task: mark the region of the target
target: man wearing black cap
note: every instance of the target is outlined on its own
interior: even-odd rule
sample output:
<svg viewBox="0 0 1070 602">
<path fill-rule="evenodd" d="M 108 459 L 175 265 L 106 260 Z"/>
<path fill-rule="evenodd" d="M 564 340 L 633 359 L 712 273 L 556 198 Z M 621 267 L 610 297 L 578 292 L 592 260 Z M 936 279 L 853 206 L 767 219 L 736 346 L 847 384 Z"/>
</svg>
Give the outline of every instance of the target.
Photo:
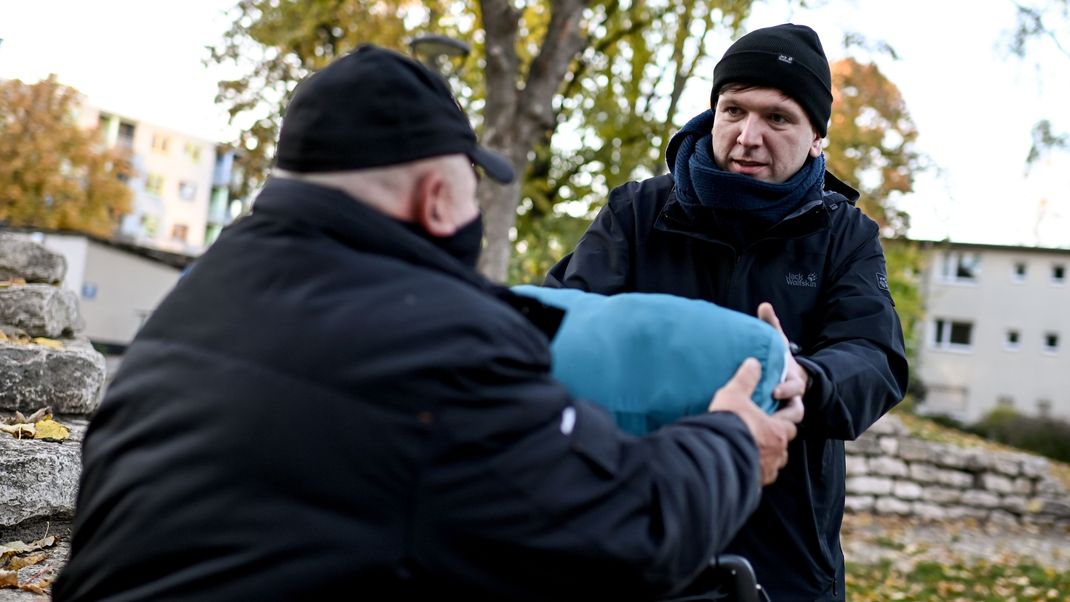
<svg viewBox="0 0 1070 602">
<path fill-rule="evenodd" d="M 710 110 L 695 117 L 670 141 L 666 152 L 670 174 L 618 187 L 574 251 L 551 270 L 546 283 L 608 294 L 629 291 L 670 293 L 709 301 L 758 316 L 782 330 L 797 350 L 787 378 L 773 393 L 780 400 L 802 396 L 806 415 L 789 450 L 789 462 L 777 481 L 764 489 L 760 506 L 727 549 L 749 559 L 772 600 L 844 600 L 844 562 L 838 538 L 844 507 L 845 463 L 843 441 L 856 438 L 902 398 L 908 376 L 902 333 L 889 290 L 877 225 L 854 206 L 859 194 L 826 171 L 822 147 L 832 104 L 830 68 L 817 34 L 809 27 L 787 24 L 755 30 L 733 43 L 715 68 Z"/>
<path fill-rule="evenodd" d="M 393 52 L 365 46 L 312 76 L 297 88 L 285 115 L 278 145 L 276 173 L 258 197 L 251 214 L 228 229 L 159 306 L 131 346 L 84 440 L 84 465 L 69 563 L 54 585 L 54 600 L 61 600 L 606 599 L 650 599 L 685 586 L 729 540 L 756 505 L 761 485 L 774 479 L 796 428 L 787 419 L 766 416 L 749 400 L 759 374 L 756 360 L 748 361 L 713 400 L 710 413 L 685 419 L 641 439 L 622 434 L 606 413 L 574 400 L 549 375 L 548 339 L 561 320 L 561 313 L 486 282 L 473 269 L 481 245 L 474 165 L 501 182 L 514 177 L 508 162 L 478 146 L 472 128 L 441 79 L 417 63 Z"/>
</svg>

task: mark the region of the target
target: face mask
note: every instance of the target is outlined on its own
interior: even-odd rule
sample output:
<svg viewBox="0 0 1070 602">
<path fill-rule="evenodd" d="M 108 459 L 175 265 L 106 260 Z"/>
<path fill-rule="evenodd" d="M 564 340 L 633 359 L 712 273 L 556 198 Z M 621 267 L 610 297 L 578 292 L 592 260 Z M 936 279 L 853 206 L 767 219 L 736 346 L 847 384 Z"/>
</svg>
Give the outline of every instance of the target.
<svg viewBox="0 0 1070 602">
<path fill-rule="evenodd" d="M 483 223 L 482 214 L 478 214 L 472 221 L 455 231 L 453 235 L 445 237 L 436 237 L 428 233 L 415 223 L 401 222 L 407 229 L 428 241 L 440 249 L 453 257 L 469 268 L 475 269 L 481 253 L 481 249 L 483 233 Z"/>
</svg>

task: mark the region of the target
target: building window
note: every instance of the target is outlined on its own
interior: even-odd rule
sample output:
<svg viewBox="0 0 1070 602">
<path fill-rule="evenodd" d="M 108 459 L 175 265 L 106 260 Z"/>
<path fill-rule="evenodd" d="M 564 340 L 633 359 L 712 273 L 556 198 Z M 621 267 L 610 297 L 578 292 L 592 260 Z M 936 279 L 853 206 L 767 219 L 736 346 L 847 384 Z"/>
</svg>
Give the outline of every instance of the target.
<svg viewBox="0 0 1070 602">
<path fill-rule="evenodd" d="M 147 215 L 141 215 L 140 222 L 141 230 L 144 235 L 150 238 L 155 238 L 156 235 L 159 228 L 159 220 L 155 216 Z"/>
<path fill-rule="evenodd" d="M 194 200 L 196 193 L 197 186 L 195 182 L 181 181 L 179 185 L 178 193 L 181 200 L 190 201 Z"/>
<path fill-rule="evenodd" d="M 1057 353 L 1059 348 L 1059 334 L 1049 332 L 1044 334 L 1044 351 L 1047 353 Z"/>
<path fill-rule="evenodd" d="M 1013 267 L 1012 274 L 1012 282 L 1020 283 L 1025 281 L 1027 273 L 1026 263 L 1022 262 L 1016 262 Z"/>
<path fill-rule="evenodd" d="M 118 130 L 117 146 L 124 149 L 132 149 L 134 137 L 135 128 L 134 124 L 127 122 L 120 122 Z"/>
<path fill-rule="evenodd" d="M 167 153 L 169 145 L 169 138 L 161 134 L 154 134 L 152 138 L 152 150 L 161 153 Z"/>
<path fill-rule="evenodd" d="M 1021 341 L 1020 332 L 1014 329 L 1006 330 L 1005 343 L 1005 348 L 1009 350 L 1018 350 L 1021 346 Z"/>
<path fill-rule="evenodd" d="M 1013 408 L 1015 404 L 1013 397 L 1006 395 L 999 395 L 996 400 L 996 405 L 1000 407 Z"/>
<path fill-rule="evenodd" d="M 194 143 L 186 143 L 184 147 L 184 152 L 189 159 L 193 162 L 196 163 L 200 161 L 201 151 L 201 147 Z"/>
<path fill-rule="evenodd" d="M 184 224 L 174 224 L 172 228 L 171 238 L 178 241 L 185 242 L 187 238 L 188 232 L 188 226 Z"/>
<path fill-rule="evenodd" d="M 1037 411 L 1040 416 L 1049 416 L 1052 408 L 1052 401 L 1045 399 L 1041 399 L 1037 401 Z"/>
<path fill-rule="evenodd" d="M 946 281 L 955 282 L 963 282 L 972 283 L 977 281 L 980 269 L 980 254 L 971 252 L 947 252 L 944 256 L 941 268 L 941 278 Z"/>
<path fill-rule="evenodd" d="M 158 196 L 161 194 L 164 186 L 164 180 L 162 175 L 154 173 L 150 173 L 146 178 L 145 185 L 145 192 Z"/>
<path fill-rule="evenodd" d="M 1051 279 L 1052 284 L 1064 284 L 1066 280 L 1066 270 L 1064 264 L 1056 264 L 1052 266 Z"/>
<path fill-rule="evenodd" d="M 966 350 L 970 348 L 972 344 L 972 323 L 969 322 L 938 319 L 935 320 L 934 337 L 934 346 L 938 348 L 949 349 L 957 349 Z"/>
</svg>

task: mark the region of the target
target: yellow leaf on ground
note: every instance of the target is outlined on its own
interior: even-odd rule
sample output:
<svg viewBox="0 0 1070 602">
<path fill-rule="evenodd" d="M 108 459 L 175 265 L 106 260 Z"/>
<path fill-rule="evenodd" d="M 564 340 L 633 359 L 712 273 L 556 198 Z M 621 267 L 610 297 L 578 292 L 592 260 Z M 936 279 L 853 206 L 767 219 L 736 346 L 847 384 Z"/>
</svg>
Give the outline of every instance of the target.
<svg viewBox="0 0 1070 602">
<path fill-rule="evenodd" d="M 4 331 L 0 330 L 0 341 L 5 341 L 9 340 L 7 335 Z"/>
<path fill-rule="evenodd" d="M 15 557 L 10 559 L 4 567 L 4 569 L 15 571 L 22 569 L 22 568 L 35 565 L 48 559 L 49 555 L 43 552 L 39 552 L 25 557 Z"/>
<path fill-rule="evenodd" d="M 63 349 L 63 344 L 59 341 L 43 337 L 37 337 L 33 339 L 33 342 L 39 345 L 47 347 L 53 349 Z"/>
<path fill-rule="evenodd" d="M 35 432 L 33 436 L 34 439 L 54 441 L 62 441 L 68 439 L 70 435 L 69 429 L 50 418 L 35 422 Z"/>
</svg>

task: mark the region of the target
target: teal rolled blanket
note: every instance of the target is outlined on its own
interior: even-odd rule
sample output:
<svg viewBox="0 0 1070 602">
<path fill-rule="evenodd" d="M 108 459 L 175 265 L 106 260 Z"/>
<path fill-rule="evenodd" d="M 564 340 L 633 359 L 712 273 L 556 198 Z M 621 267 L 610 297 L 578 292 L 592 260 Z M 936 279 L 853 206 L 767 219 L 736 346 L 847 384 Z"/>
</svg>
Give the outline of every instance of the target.
<svg viewBox="0 0 1070 602">
<path fill-rule="evenodd" d="M 680 418 L 706 412 L 714 393 L 733 376 L 743 361 L 750 356 L 760 360 L 763 373 L 751 399 L 768 414 L 779 407 L 771 392 L 784 377 L 787 350 L 783 338 L 775 329 L 755 317 L 707 302 L 664 294 L 626 293 L 608 296 L 576 290 L 525 285 L 513 287 L 513 292 L 566 311 L 563 321 L 551 344 L 553 376 L 562 382 L 573 396 L 593 402 L 611 411 L 621 429 L 637 435 L 649 433 Z"/>
</svg>

